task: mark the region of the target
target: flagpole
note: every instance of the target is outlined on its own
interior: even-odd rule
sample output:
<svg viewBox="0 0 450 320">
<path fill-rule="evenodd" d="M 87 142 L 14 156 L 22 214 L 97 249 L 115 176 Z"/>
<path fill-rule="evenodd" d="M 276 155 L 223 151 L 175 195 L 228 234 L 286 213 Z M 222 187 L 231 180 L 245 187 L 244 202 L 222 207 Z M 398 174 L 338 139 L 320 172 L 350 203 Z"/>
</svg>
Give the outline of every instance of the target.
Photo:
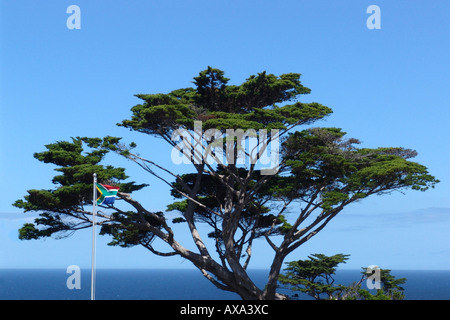
<svg viewBox="0 0 450 320">
<path fill-rule="evenodd" d="M 97 175 L 95 172 L 93 175 L 93 206 L 92 227 L 92 250 L 91 271 L 91 300 L 95 300 L 95 246 L 95 239 L 96 235 L 95 233 L 97 206 L 96 202 L 97 196 L 96 186 L 97 182 Z"/>
</svg>

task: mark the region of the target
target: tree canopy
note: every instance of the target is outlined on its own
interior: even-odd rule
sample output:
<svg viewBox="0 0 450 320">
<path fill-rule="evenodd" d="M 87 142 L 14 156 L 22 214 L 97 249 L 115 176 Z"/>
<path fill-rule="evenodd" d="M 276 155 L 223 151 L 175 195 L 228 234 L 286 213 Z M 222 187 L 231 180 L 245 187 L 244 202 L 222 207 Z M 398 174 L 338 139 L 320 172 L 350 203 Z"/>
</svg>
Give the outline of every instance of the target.
<svg viewBox="0 0 450 320">
<path fill-rule="evenodd" d="M 251 76 L 240 85 L 229 85 L 223 71 L 209 67 L 193 79 L 194 87 L 182 88 L 166 93 L 135 95 L 143 102 L 131 108 L 131 117 L 122 121 L 119 126 L 153 137 L 162 138 L 175 152 L 184 154 L 192 169 L 192 173 L 178 173 L 136 152 L 136 143 L 123 143 L 120 137 L 76 137 L 68 141 L 58 141 L 45 146 L 47 150 L 33 154 L 37 160 L 55 165 L 57 174 L 52 180 L 54 189 L 29 189 L 27 195 L 14 203 L 16 207 L 41 213 L 34 223 L 27 223 L 19 230 L 19 238 L 24 239 L 66 235 L 79 229 L 91 227 L 92 175 L 96 172 L 99 182 L 120 186 L 118 204 L 104 206 L 99 214 L 100 233 L 112 236 L 111 245 L 129 246 L 141 245 L 160 256 L 179 256 L 190 261 L 218 288 L 238 293 L 244 299 L 273 299 L 282 297 L 276 292 L 278 278 L 282 264 L 286 256 L 319 232 L 340 212 L 349 204 L 375 194 L 383 194 L 403 189 L 424 191 L 438 183 L 425 166 L 409 160 L 417 155 L 415 151 L 400 147 L 358 148 L 360 143 L 357 139 L 345 137 L 346 133 L 339 128 L 312 128 L 311 124 L 331 114 L 331 109 L 316 102 L 306 103 L 298 101 L 299 97 L 311 91 L 300 83 L 300 73 L 289 73 L 278 76 L 264 72 Z M 106 157 L 110 152 L 118 154 L 135 163 L 148 173 L 170 186 L 175 202 L 167 205 L 166 211 L 179 212 L 179 218 L 168 221 L 164 212 L 149 212 L 132 193 L 150 186 L 129 181 L 124 168 L 109 166 Z M 247 274 L 252 255 L 252 244 L 256 238 L 268 243 L 273 255 L 267 284 L 264 289 L 258 288 Z M 189 250 L 179 242 L 171 227 L 172 223 L 184 223 L 196 246 L 196 250 Z M 261 167 L 262 155 L 270 149 L 272 158 L 276 157 L 275 169 L 268 173 Z M 209 227 L 208 237 L 214 239 L 214 248 L 207 247 L 198 229 L 199 222 Z M 167 251 L 156 250 L 152 243 L 157 239 L 166 245 Z M 243 142 L 252 140 L 257 151 L 256 155 Z M 205 160 L 205 153 L 214 159 L 214 163 Z M 243 162 L 236 161 L 240 155 L 248 160 Z M 226 156 L 227 162 L 220 158 L 221 151 Z M 302 130 L 296 130 L 301 125 L 309 125 Z M 205 133 L 199 136 L 198 129 Z"/>
</svg>

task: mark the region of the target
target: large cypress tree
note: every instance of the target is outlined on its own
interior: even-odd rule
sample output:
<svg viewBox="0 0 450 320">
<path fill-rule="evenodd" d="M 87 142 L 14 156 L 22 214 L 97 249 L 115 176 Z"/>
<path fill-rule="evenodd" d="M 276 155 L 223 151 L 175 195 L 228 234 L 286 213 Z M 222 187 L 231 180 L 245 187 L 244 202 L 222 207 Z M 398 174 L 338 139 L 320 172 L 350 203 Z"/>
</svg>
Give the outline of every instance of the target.
<svg viewBox="0 0 450 320">
<path fill-rule="evenodd" d="M 141 245 L 160 256 L 179 256 L 191 262 L 218 288 L 237 293 L 244 299 L 275 299 L 283 297 L 276 293 L 277 281 L 284 259 L 293 251 L 320 231 L 349 204 L 375 194 L 382 194 L 401 189 L 411 189 L 424 191 L 438 182 L 423 165 L 408 160 L 416 155 L 415 151 L 403 148 L 358 148 L 358 139 L 345 139 L 345 132 L 338 128 L 311 128 L 296 130 L 303 125 L 308 125 L 331 114 L 331 109 L 318 103 L 305 103 L 297 100 L 300 96 L 311 91 L 300 83 L 300 74 L 290 73 L 277 76 L 263 72 L 250 77 L 240 85 L 229 85 L 223 71 L 209 67 L 194 78 L 194 87 L 178 89 L 165 94 L 137 94 L 143 102 L 131 108 L 132 116 L 118 125 L 147 135 L 164 139 L 174 150 L 174 154 L 185 153 L 184 161 L 191 163 L 192 173 L 180 174 L 135 152 L 136 145 L 123 143 L 116 137 L 95 138 L 79 137 L 46 145 L 47 150 L 34 155 L 40 162 L 56 164 L 58 174 L 53 179 L 56 188 L 49 190 L 30 189 L 23 200 L 16 201 L 14 205 L 27 211 L 35 211 L 40 213 L 34 224 L 27 223 L 19 231 L 20 239 L 36 239 L 42 237 L 65 235 L 78 229 L 91 227 L 92 174 L 97 173 L 99 182 L 117 185 L 121 188 L 117 196 L 124 201 L 102 208 L 100 215 L 101 234 L 112 236 L 111 244 L 125 247 Z M 150 212 L 132 194 L 146 186 L 127 181 L 125 169 L 104 164 L 108 152 L 115 152 L 136 163 L 155 177 L 170 185 L 175 202 L 167 205 L 167 210 L 180 212 L 180 217 L 168 222 L 163 212 Z M 252 243 L 259 238 L 268 243 L 268 282 L 264 288 L 258 288 L 247 273 L 252 255 Z M 179 242 L 171 227 L 172 223 L 184 223 L 196 246 L 196 250 L 189 250 Z M 207 247 L 198 229 L 200 222 L 211 228 L 207 236 L 213 239 L 214 247 Z M 157 239 L 167 245 L 167 251 L 159 251 L 152 245 Z M 270 148 L 269 171 L 262 160 Z M 170 174 L 172 180 L 163 177 L 161 173 Z M 245 147 L 245 140 L 253 147 Z"/>
</svg>

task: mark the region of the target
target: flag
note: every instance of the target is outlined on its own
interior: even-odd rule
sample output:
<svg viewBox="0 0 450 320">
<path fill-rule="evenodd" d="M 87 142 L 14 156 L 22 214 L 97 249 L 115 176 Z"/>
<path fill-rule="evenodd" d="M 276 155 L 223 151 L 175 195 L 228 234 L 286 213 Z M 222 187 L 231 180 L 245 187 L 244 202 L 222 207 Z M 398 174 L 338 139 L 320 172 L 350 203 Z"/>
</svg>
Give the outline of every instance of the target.
<svg viewBox="0 0 450 320">
<path fill-rule="evenodd" d="M 119 187 L 109 186 L 111 185 L 105 185 L 97 183 L 96 187 L 98 194 L 97 201 L 97 205 L 98 205 L 105 204 L 103 205 L 113 204 L 119 189 Z"/>
</svg>

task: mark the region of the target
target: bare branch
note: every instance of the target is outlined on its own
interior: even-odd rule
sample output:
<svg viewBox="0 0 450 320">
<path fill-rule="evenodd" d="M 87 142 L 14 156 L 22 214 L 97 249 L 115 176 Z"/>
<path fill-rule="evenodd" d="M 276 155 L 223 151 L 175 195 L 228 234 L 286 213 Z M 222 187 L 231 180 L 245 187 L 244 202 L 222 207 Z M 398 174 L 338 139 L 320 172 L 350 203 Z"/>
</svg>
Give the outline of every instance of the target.
<svg viewBox="0 0 450 320">
<path fill-rule="evenodd" d="M 166 253 L 160 252 L 156 250 L 148 243 L 146 243 L 140 242 L 140 244 L 146 248 L 154 254 L 159 256 L 163 256 L 165 257 L 178 255 L 180 253 L 174 252 L 170 252 Z"/>
<path fill-rule="evenodd" d="M 219 282 L 212 277 L 211 276 L 205 269 L 200 269 L 200 270 L 205 277 L 218 288 L 225 291 L 234 291 L 233 289 L 228 286 L 225 285 Z"/>
</svg>

